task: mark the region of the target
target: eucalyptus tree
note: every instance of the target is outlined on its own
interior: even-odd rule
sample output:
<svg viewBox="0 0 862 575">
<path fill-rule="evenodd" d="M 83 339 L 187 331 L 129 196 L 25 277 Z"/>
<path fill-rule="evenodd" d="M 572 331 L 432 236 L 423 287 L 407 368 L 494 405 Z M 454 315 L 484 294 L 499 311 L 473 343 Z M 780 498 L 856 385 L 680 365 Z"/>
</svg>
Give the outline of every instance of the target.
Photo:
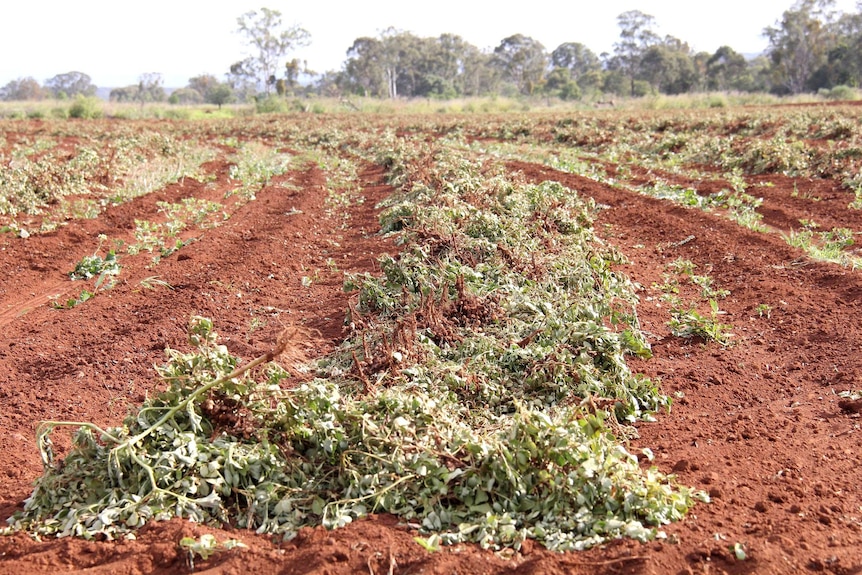
<svg viewBox="0 0 862 575">
<path fill-rule="evenodd" d="M 603 70 L 600 58 L 584 44 L 577 42 L 565 42 L 553 50 L 550 55 L 551 70 L 546 77 L 545 91 L 565 99 L 578 99 L 584 91 L 591 92 L 595 91 L 601 82 Z"/>
<path fill-rule="evenodd" d="M 512 82 L 522 94 L 532 94 L 541 83 L 548 66 L 548 56 L 543 45 L 538 41 L 528 36 L 516 34 L 503 39 L 494 50 L 495 62 L 502 72 L 504 77 Z"/>
<path fill-rule="evenodd" d="M 456 34 L 443 34 L 438 37 L 420 38 L 413 37 L 411 57 L 404 80 L 399 82 L 399 89 L 405 94 L 426 97 L 449 97 L 484 94 L 494 90 L 498 74 L 492 65 L 492 58 Z"/>
<path fill-rule="evenodd" d="M 584 44 L 576 42 L 567 42 L 558 46 L 550 55 L 551 65 L 555 68 L 561 68 L 569 71 L 571 79 L 577 81 L 582 77 L 593 72 L 601 70 L 601 62 L 598 56 Z"/>
<path fill-rule="evenodd" d="M 232 102 L 236 99 L 233 89 L 226 83 L 219 83 L 210 90 L 204 98 L 207 103 L 217 105 L 219 109 L 225 104 Z"/>
<path fill-rule="evenodd" d="M 109 97 L 110 101 L 127 102 L 139 102 L 142 107 L 145 103 L 152 102 L 160 102 L 166 99 L 162 76 L 160 73 L 145 73 L 139 76 L 138 83 L 122 87 L 118 87 L 111 90 Z"/>
<path fill-rule="evenodd" d="M 460 77 L 459 85 L 461 90 L 461 94 L 467 96 L 476 96 L 496 93 L 502 79 L 502 72 L 496 64 L 496 54 L 483 51 L 474 46 L 469 45 L 465 53 L 463 68 L 463 72 Z"/>
<path fill-rule="evenodd" d="M 366 96 L 396 98 L 400 95 L 411 96 L 411 88 L 415 82 L 413 66 L 417 58 L 416 37 L 409 33 L 402 32 L 390 27 L 382 32 L 379 38 L 363 37 L 357 38 L 347 52 L 348 59 L 345 65 L 346 82 L 351 91 L 359 91 Z"/>
<path fill-rule="evenodd" d="M 239 100 L 243 101 L 247 101 L 257 94 L 258 86 L 257 74 L 254 68 L 254 64 L 251 58 L 247 58 L 231 65 L 227 74 L 227 83 Z"/>
<path fill-rule="evenodd" d="M 616 18 L 620 29 L 620 40 L 614 44 L 614 55 L 611 67 L 618 70 L 625 75 L 629 82 L 631 95 L 635 96 L 635 83 L 641 71 L 642 60 L 647 50 L 660 42 L 660 38 L 653 30 L 655 23 L 654 17 L 637 10 L 631 10 L 621 14 Z"/>
<path fill-rule="evenodd" d="M 91 77 L 84 73 L 75 71 L 65 73 L 56 75 L 46 81 L 44 87 L 56 98 L 69 97 L 73 97 L 77 95 L 90 96 L 95 95 L 97 88 L 92 82 Z"/>
<path fill-rule="evenodd" d="M 763 32 L 769 41 L 767 53 L 772 63 L 772 74 L 775 87 L 781 91 L 797 94 L 810 88 L 809 82 L 814 72 L 826 64 L 829 52 L 835 45 L 834 23 L 835 13 L 835 0 L 798 0 L 792 8 L 784 12 L 780 20 L 773 26 L 767 27 Z"/>
<path fill-rule="evenodd" d="M 347 52 L 347 58 L 339 83 L 343 90 L 372 97 L 448 97 L 479 92 L 488 86 L 489 71 L 481 68 L 488 68 L 491 62 L 476 48 L 457 35 L 444 34 L 439 37 L 419 37 L 411 33 L 388 28 L 375 38 L 367 37 L 357 38 Z"/>
<path fill-rule="evenodd" d="M 839 85 L 862 86 L 862 12 L 843 14 L 834 22 L 832 29 L 834 36 L 834 41 L 827 54 L 826 61 L 813 75 L 809 83 L 811 88 L 829 88 Z M 862 2 L 856 8 L 862 11 Z"/>
<path fill-rule="evenodd" d="M 640 58 L 638 78 L 649 82 L 653 89 L 665 94 L 678 94 L 691 91 L 697 84 L 699 77 L 690 48 L 686 43 L 676 38 L 668 36 L 661 42 L 649 46 Z"/>
<path fill-rule="evenodd" d="M 205 99 L 212 89 L 220 83 L 217 77 L 211 74 L 203 74 L 190 78 L 188 81 L 187 87 L 196 91 Z"/>
<path fill-rule="evenodd" d="M 160 102 L 166 100 L 166 94 L 163 85 L 163 79 L 161 73 L 143 73 L 139 78 L 136 95 L 134 99 L 143 104 L 147 102 Z"/>
<path fill-rule="evenodd" d="M 728 46 L 724 45 L 718 48 L 712 56 L 706 61 L 706 77 L 708 89 L 721 91 L 732 90 L 740 90 L 745 91 L 749 89 L 752 82 L 748 64 L 744 56 Z"/>
<path fill-rule="evenodd" d="M 23 100 L 41 100 L 44 96 L 44 90 L 37 80 L 31 77 L 25 77 L 12 80 L 0 89 L 0 100 L 12 101 Z"/>
<path fill-rule="evenodd" d="M 578 83 L 573 80 L 568 69 L 560 67 L 556 67 L 546 76 L 543 88 L 545 93 L 552 96 L 558 97 L 563 100 L 574 100 L 581 98 L 581 91 Z"/>
<path fill-rule="evenodd" d="M 188 88 L 197 91 L 202 97 L 205 102 L 217 105 L 220 109 L 223 104 L 228 103 L 234 99 L 235 95 L 231 86 L 227 83 L 219 81 L 216 77 L 210 74 L 203 74 L 189 79 Z"/>
<path fill-rule="evenodd" d="M 280 11 L 262 7 L 259 12 L 254 9 L 237 18 L 238 31 L 245 36 L 246 42 L 252 53 L 244 60 L 234 65 L 237 69 L 231 71 L 254 77 L 257 83 L 264 85 L 264 90 L 268 95 L 278 79 L 277 75 L 282 66 L 281 61 L 294 49 L 310 44 L 310 33 L 296 24 L 285 28 L 282 21 L 282 15 Z"/>
<path fill-rule="evenodd" d="M 382 97 L 388 93 L 388 84 L 385 80 L 383 43 L 378 39 L 370 37 L 361 37 L 356 39 L 347 51 L 347 59 L 344 66 L 343 89 L 366 96 Z"/>
<path fill-rule="evenodd" d="M 411 33 L 398 30 L 393 27 L 389 27 L 381 33 L 383 70 L 389 98 L 396 98 L 400 95 L 407 97 L 416 95 L 417 80 L 421 73 L 420 66 L 425 54 L 428 50 L 428 42 Z"/>
<path fill-rule="evenodd" d="M 463 95 L 466 91 L 465 69 L 472 54 L 479 52 L 477 48 L 456 34 L 444 33 L 435 39 L 435 49 L 433 73 L 435 77 L 439 77 L 446 86 L 451 88 L 455 95 Z"/>
</svg>

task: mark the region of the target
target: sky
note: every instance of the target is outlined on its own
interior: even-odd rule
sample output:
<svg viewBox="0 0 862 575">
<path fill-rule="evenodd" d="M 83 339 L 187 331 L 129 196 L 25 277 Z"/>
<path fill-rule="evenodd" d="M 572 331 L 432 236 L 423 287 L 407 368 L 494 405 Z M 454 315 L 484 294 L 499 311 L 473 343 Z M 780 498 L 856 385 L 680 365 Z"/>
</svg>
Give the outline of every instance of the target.
<svg viewBox="0 0 862 575">
<path fill-rule="evenodd" d="M 427 38 L 453 32 L 479 48 L 492 50 L 501 40 L 518 32 L 540 41 L 549 52 L 564 42 L 581 42 L 598 54 L 611 51 L 620 34 L 616 17 L 627 10 L 639 10 L 654 17 L 659 35 L 672 35 L 688 43 L 694 50 L 712 52 L 724 44 L 743 54 L 757 54 L 768 46 L 762 29 L 775 24 L 795 0 L 724 0 L 720 2 L 697 0 L 531 0 L 521 3 L 479 0 L 431 0 L 427 2 L 396 0 L 327 1 L 233 0 L 227 2 L 191 0 L 6 0 L 0 11 L 0 87 L 14 79 L 31 76 L 42 82 L 57 74 L 73 71 L 86 72 L 98 87 L 114 87 L 135 84 L 142 73 L 161 73 L 166 87 L 184 87 L 190 77 L 208 73 L 222 78 L 230 65 L 250 54 L 236 28 L 239 15 L 263 7 L 281 11 L 284 25 L 298 25 L 311 32 L 311 45 L 292 53 L 316 72 L 341 69 L 348 49 L 357 37 L 376 36 L 390 26 Z M 843 12 L 855 12 L 856 0 L 837 0 L 836 7 Z"/>
</svg>

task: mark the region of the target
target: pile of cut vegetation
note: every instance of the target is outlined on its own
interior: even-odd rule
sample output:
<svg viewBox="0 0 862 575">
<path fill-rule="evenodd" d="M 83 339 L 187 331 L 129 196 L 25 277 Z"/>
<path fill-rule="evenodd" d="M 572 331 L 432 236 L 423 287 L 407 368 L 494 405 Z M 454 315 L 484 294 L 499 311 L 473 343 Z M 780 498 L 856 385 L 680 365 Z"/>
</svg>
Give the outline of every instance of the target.
<svg viewBox="0 0 862 575">
<path fill-rule="evenodd" d="M 382 277 L 360 275 L 348 277 L 350 335 L 336 352 L 306 366 L 307 376 L 290 375 L 273 360 L 284 346 L 243 366 L 219 343 L 210 320 L 193 317 L 190 327 L 191 352 L 170 351 L 168 364 L 159 369 L 168 389 L 147 402 L 120 427 L 104 430 L 90 424 L 46 422 L 38 435 L 45 468 L 23 510 L 10 519 L 11 528 L 43 534 L 116 537 L 155 519 L 178 517 L 291 536 L 304 525 L 339 527 L 371 513 L 391 513 L 423 532 L 425 545 L 470 541 L 493 547 L 514 546 L 531 537 L 557 550 L 582 549 L 620 535 L 646 540 L 656 536 L 661 525 L 682 517 L 693 503 L 693 494 L 653 469 L 644 470 L 623 442 L 633 423 L 670 404 L 651 381 L 630 372 L 625 354 L 650 355 L 638 326 L 633 285 L 611 267 L 622 258 L 593 235 L 591 224 L 595 207 L 557 183 L 529 185 L 443 149 L 407 154 L 394 144 L 375 159 L 387 166 L 401 190 L 387 201 L 381 220 L 383 232 L 399 235 L 401 255 L 381 258 Z M 50 439 L 54 428 L 74 425 L 74 447 L 61 463 L 53 460 Z"/>
</svg>

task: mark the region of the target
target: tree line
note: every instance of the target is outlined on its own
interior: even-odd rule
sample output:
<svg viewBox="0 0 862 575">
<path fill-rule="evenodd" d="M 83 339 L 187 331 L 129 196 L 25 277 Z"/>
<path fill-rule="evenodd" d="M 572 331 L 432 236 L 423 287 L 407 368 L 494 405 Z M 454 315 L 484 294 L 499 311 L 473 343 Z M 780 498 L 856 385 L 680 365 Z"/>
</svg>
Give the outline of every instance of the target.
<svg viewBox="0 0 862 575">
<path fill-rule="evenodd" d="M 278 95 L 315 94 L 331 96 L 357 95 L 380 98 L 447 98 L 494 95 L 544 96 L 572 100 L 588 97 L 633 96 L 713 91 L 768 92 L 782 95 L 833 89 L 839 86 L 862 87 L 862 1 L 854 14 L 836 11 L 835 0 L 799 0 L 762 32 L 769 42 L 765 53 L 750 60 L 726 45 L 711 53 L 694 51 L 684 40 L 658 34 L 655 17 L 635 9 L 618 15 L 619 38 L 609 53 L 597 54 L 580 42 L 566 42 L 549 51 L 538 40 L 519 33 L 503 39 L 493 50 L 481 50 L 454 33 L 426 38 L 390 27 L 375 37 L 358 37 L 347 50 L 342 69 L 318 74 L 289 54 L 312 41 L 309 33 L 298 26 L 284 27 L 279 11 L 266 8 L 245 13 L 237 19 L 238 30 L 246 40 L 250 55 L 232 64 L 222 80 L 208 73 L 190 79 L 187 85 L 167 96 L 159 74 L 143 74 L 136 84 L 111 90 L 110 99 L 120 101 L 226 104 L 231 101 Z M 94 95 L 96 89 L 87 74 L 71 72 L 50 78 L 42 86 L 33 78 L 16 79 L 0 89 L 0 99 L 15 100 Z"/>
</svg>

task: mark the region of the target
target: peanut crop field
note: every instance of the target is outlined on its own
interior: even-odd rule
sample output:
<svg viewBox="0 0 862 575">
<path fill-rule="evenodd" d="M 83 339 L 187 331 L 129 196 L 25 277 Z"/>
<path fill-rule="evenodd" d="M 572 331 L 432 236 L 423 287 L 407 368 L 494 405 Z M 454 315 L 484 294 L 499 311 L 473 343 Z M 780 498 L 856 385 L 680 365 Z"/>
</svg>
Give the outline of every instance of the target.
<svg viewBox="0 0 862 575">
<path fill-rule="evenodd" d="M 862 251 L 862 105 L 832 104 L 668 111 L 594 110 L 566 113 L 448 114 L 303 114 L 203 120 L 0 120 L 0 474 L 0 574 L 71 573 L 494 574 L 862 573 L 862 321 Z"/>
</svg>

